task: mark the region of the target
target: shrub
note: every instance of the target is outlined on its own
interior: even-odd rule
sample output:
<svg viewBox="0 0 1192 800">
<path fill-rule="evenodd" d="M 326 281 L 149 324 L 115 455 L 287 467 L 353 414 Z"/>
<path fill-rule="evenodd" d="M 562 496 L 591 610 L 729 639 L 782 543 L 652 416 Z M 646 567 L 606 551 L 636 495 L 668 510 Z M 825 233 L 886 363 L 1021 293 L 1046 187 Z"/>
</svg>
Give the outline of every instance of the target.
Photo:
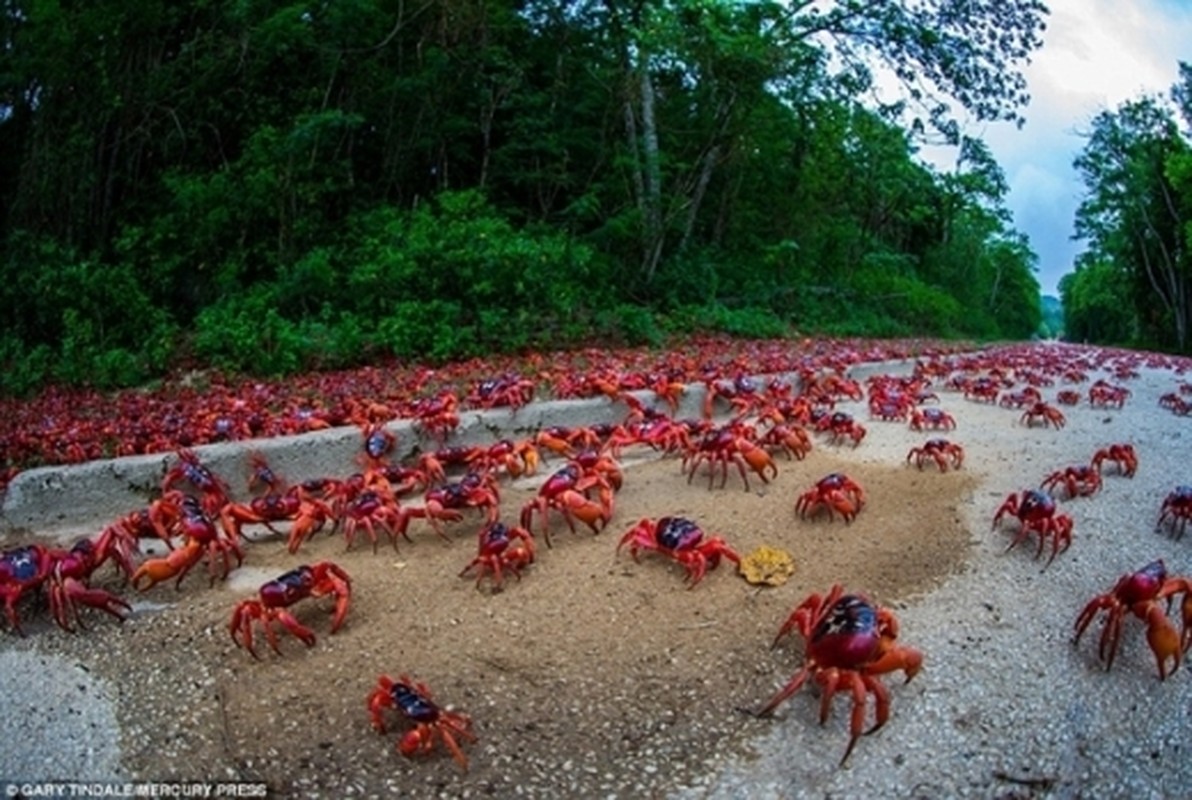
<svg viewBox="0 0 1192 800">
<path fill-rule="evenodd" d="M 462 308 L 456 303 L 435 298 L 425 302 L 413 301 L 398 302 L 378 325 L 376 340 L 380 345 L 399 358 L 440 362 L 480 354 L 471 329 L 462 322 Z"/>
<path fill-rule="evenodd" d="M 271 285 L 259 285 L 251 290 L 227 297 L 201 311 L 195 321 L 193 344 L 196 355 L 220 369 L 257 375 L 278 376 L 297 371 L 306 363 L 313 350 L 311 343 L 302 333 L 297 324 L 284 318 L 276 309 L 275 293 Z"/>
<path fill-rule="evenodd" d="M 663 342 L 663 332 L 657 322 L 654 314 L 649 308 L 622 303 L 596 313 L 594 330 L 590 332 L 600 341 L 609 342 L 619 345 L 634 346 L 644 345 L 657 346 Z"/>
</svg>

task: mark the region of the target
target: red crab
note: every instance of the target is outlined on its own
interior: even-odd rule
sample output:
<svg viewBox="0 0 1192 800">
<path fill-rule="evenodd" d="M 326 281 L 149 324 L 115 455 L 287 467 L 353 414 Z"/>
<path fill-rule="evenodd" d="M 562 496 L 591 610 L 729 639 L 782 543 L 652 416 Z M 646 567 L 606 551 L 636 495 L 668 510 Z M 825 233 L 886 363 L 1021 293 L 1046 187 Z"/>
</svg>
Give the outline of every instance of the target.
<svg viewBox="0 0 1192 800">
<path fill-rule="evenodd" d="M 941 472 L 946 472 L 950 466 L 955 469 L 959 469 L 963 463 L 965 453 L 961 445 L 939 438 L 927 440 L 922 446 L 911 448 L 905 461 L 909 464 L 913 458 L 920 471 L 929 460 L 934 460 Z"/>
<path fill-rule="evenodd" d="M 333 595 L 335 599 L 335 611 L 330 631 L 333 635 L 341 626 L 349 609 L 351 591 L 349 575 L 335 563 L 325 561 L 298 567 L 261 586 L 257 598 L 243 600 L 235 606 L 229 624 L 229 632 L 235 644 L 245 647 L 254 658 L 259 658 L 253 645 L 253 621 L 260 621 L 269 644 L 276 653 L 281 653 L 273 622 L 278 622 L 290 633 L 301 640 L 309 647 L 315 644 L 316 638 L 312 630 L 303 625 L 286 609 L 303 599 Z"/>
<path fill-rule="evenodd" d="M 263 491 L 266 496 L 281 494 L 287 490 L 285 479 L 274 470 L 263 453 L 253 451 L 249 456 L 249 471 L 247 486 L 250 493 L 257 493 Z"/>
<path fill-rule="evenodd" d="M 101 551 L 110 553 L 126 576 L 130 577 L 135 571 L 133 564 L 140 549 L 140 539 L 156 538 L 168 549 L 174 549 L 167 533 L 158 529 L 154 524 L 149 506 L 129 513 L 106 526 L 100 533 L 97 543 Z"/>
<path fill-rule="evenodd" d="M 831 433 L 830 442 L 836 443 L 846 439 L 851 439 L 854 447 L 858 446 L 867 434 L 866 428 L 855 421 L 851 415 L 845 412 L 835 412 L 821 418 L 816 425 L 816 431 L 826 431 Z"/>
<path fill-rule="evenodd" d="M 482 471 L 498 471 L 502 469 L 511 477 L 518 478 L 524 475 L 532 475 L 536 473 L 539 460 L 539 454 L 532 440 L 528 439 L 515 442 L 504 438 L 486 449 L 478 448 L 468 459 L 468 469 Z"/>
<path fill-rule="evenodd" d="M 1020 423 L 1032 428 L 1036 420 L 1042 419 L 1045 428 L 1049 423 L 1058 430 L 1064 427 L 1066 420 L 1061 411 L 1045 402 L 1041 401 L 1033 404 L 1020 418 Z"/>
<path fill-rule="evenodd" d="M 877 731 L 889 720 L 890 692 L 877 676 L 902 669 L 908 683 L 921 670 L 924 655 L 916 649 L 896 644 L 899 631 L 897 619 L 890 610 L 876 605 L 860 594 L 845 595 L 843 587 L 838 584 L 825 596 L 811 594 L 795 609 L 774 638 L 773 648 L 788 632 L 797 631 L 805 641 L 804 666 L 755 715 L 761 717 L 768 716 L 782 703 L 796 693 L 810 677 L 817 682 L 822 690 L 820 723 L 824 725 L 830 712 L 832 699 L 839 690 L 852 694 L 853 708 L 850 724 L 851 738 L 839 765 L 844 765 L 860 737 Z M 863 730 L 868 694 L 875 697 L 875 723 L 867 732 Z"/>
<path fill-rule="evenodd" d="M 167 471 L 160 486 L 163 495 L 170 494 L 179 484 L 188 485 L 199 491 L 202 496 L 202 507 L 207 514 L 213 517 L 217 516 L 220 508 L 229 502 L 229 487 L 225 480 L 212 471 L 200 461 L 196 453 L 189 449 L 182 449 L 177 452 L 179 462 Z"/>
<path fill-rule="evenodd" d="M 864 394 L 860 385 L 856 380 L 830 373 L 823 376 L 817 385 L 817 390 L 833 397 L 840 398 L 847 397 L 852 400 L 859 401 L 863 398 Z"/>
<path fill-rule="evenodd" d="M 473 508 L 485 510 L 487 524 L 498 522 L 499 512 L 499 496 L 494 477 L 488 474 L 470 472 L 459 480 L 427 491 L 425 495 L 425 506 L 421 509 L 411 509 L 411 515 L 426 518 L 439 536 L 449 540 L 442 528 L 442 522 L 456 522 L 462 519 L 462 510 Z"/>
<path fill-rule="evenodd" d="M 1179 668 L 1182 654 L 1192 643 L 1192 579 L 1185 577 L 1169 577 L 1163 560 L 1156 560 L 1136 572 L 1122 576 L 1110 591 L 1094 598 L 1084 607 L 1076 621 L 1074 643 L 1078 643 L 1085 630 L 1100 611 L 1107 611 L 1097 654 L 1105 663 L 1106 671 L 1111 668 L 1118 646 L 1123 622 L 1127 614 L 1132 614 L 1146 623 L 1148 643 L 1156 659 L 1161 681 L 1167 676 L 1166 663 L 1173 661 L 1172 672 Z M 1176 595 L 1181 594 L 1182 632 L 1177 632 L 1164 610 Z"/>
<path fill-rule="evenodd" d="M 978 402 L 997 403 L 1000 391 L 1000 384 L 992 378 L 986 377 L 981 377 L 964 386 L 964 398 Z"/>
<path fill-rule="evenodd" d="M 424 452 L 417 458 L 417 467 L 426 477 L 427 485 L 436 485 L 447 482 L 446 470 L 450 467 L 465 467 L 482 452 L 482 448 L 469 446 L 454 446 L 444 448 L 431 452 Z"/>
<path fill-rule="evenodd" d="M 1073 465 L 1060 470 L 1056 470 L 1043 480 L 1040 487 L 1054 494 L 1058 486 L 1064 486 L 1069 499 L 1077 497 L 1090 497 L 1102 488 L 1102 481 L 1099 471 L 1089 465 Z"/>
<path fill-rule="evenodd" d="M 782 423 L 776 423 L 762 436 L 760 441 L 763 447 L 772 450 L 779 450 L 785 452 L 788 459 L 792 456 L 799 460 L 803 460 L 813 449 L 813 444 L 810 436 L 805 428 L 796 424 Z"/>
<path fill-rule="evenodd" d="M 411 407 L 410 414 L 414 419 L 413 425 L 424 433 L 437 439 L 442 443 L 460 425 L 460 419 L 458 413 L 459 399 L 455 393 L 449 390 L 442 390 L 435 396 L 418 400 Z"/>
<path fill-rule="evenodd" d="M 397 437 L 381 423 L 370 423 L 362 427 L 363 445 L 363 451 L 358 459 L 367 469 L 373 469 L 386 465 L 397 444 Z"/>
<path fill-rule="evenodd" d="M 535 549 L 532 535 L 526 528 L 518 526 L 511 528 L 500 522 L 494 522 L 481 529 L 478 535 L 478 554 L 459 574 L 462 578 L 474 567 L 478 567 L 476 583 L 478 587 L 484 576 L 491 573 L 494 591 L 500 591 L 502 584 L 503 570 L 510 572 L 520 581 L 520 571 L 535 560 Z"/>
<path fill-rule="evenodd" d="M 1010 494 L 999 508 L 994 517 L 992 527 L 995 528 L 1007 513 L 1015 517 L 1020 521 L 1020 531 L 1006 548 L 1007 552 L 1025 539 L 1033 531 L 1039 534 L 1039 546 L 1035 557 L 1039 558 L 1048 537 L 1052 538 L 1052 552 L 1047 564 L 1049 565 L 1059 553 L 1064 551 L 1071 545 L 1073 522 L 1067 514 L 1057 514 L 1055 502 L 1051 496 L 1039 489 L 1022 490 L 1021 495 Z"/>
<path fill-rule="evenodd" d="M 274 533 L 280 533 L 272 524 L 278 522 L 291 522 L 297 528 L 299 519 L 303 520 L 302 531 L 297 537 L 299 542 L 310 535 L 322 525 L 316 522 L 321 518 L 324 523 L 333 516 L 332 508 L 325 501 L 308 496 L 298 487 L 293 487 L 282 494 L 267 494 L 253 498 L 248 504 L 228 503 L 220 512 L 220 525 L 238 541 L 242 525 L 262 525 Z M 292 531 L 290 538 L 292 544 L 295 537 Z"/>
<path fill-rule="evenodd" d="M 892 390 L 875 393 L 868 402 L 870 418 L 890 422 L 906 422 L 914 408 L 914 399 L 900 391 Z"/>
<path fill-rule="evenodd" d="M 1081 400 L 1081 395 L 1077 392 L 1073 390 L 1060 390 L 1056 396 L 1056 401 L 1062 405 L 1075 406 L 1079 404 Z"/>
<path fill-rule="evenodd" d="M 843 473 L 831 473 L 818 481 L 813 487 L 799 497 L 795 505 L 795 511 L 803 518 L 814 517 L 821 508 L 827 508 L 830 520 L 834 511 L 840 513 L 846 522 L 851 522 L 864 504 L 864 493 L 862 487 Z"/>
<path fill-rule="evenodd" d="M 205 510 L 200 500 L 172 489 L 151 506 L 149 512 L 152 521 L 162 538 L 182 537 L 185 543 L 164 557 L 147 560 L 138 567 L 131 578 L 134 588 L 144 591 L 162 581 L 176 576 L 176 589 L 188 573 L 206 554 L 211 586 L 216 581 L 218 561 L 222 560 L 223 568 L 220 578 L 225 580 L 231 569 L 231 558 L 235 556 L 238 566 L 243 560 L 243 552 L 234 536 L 235 531 L 222 530 Z M 148 582 L 140 586 L 143 579 Z"/>
<path fill-rule="evenodd" d="M 956 420 L 952 415 L 938 408 L 916 408 L 911 411 L 909 426 L 912 430 L 921 431 L 928 429 L 937 430 L 952 430 L 956 428 Z"/>
<path fill-rule="evenodd" d="M 643 518 L 622 537 L 617 547 L 618 554 L 624 545 L 628 544 L 631 556 L 637 561 L 639 550 L 651 550 L 673 559 L 686 569 L 689 588 L 694 588 L 708 570 L 716 568 L 722 556 L 739 565 L 740 557 L 720 536 L 705 537 L 704 531 L 694 522 L 685 518 L 668 516 L 655 520 Z"/>
<path fill-rule="evenodd" d="M 620 490 L 623 484 L 623 473 L 621 467 L 614 458 L 593 448 L 586 448 L 579 452 L 571 462 L 580 468 L 579 490 L 585 490 L 591 486 L 606 488 L 614 492 Z"/>
<path fill-rule="evenodd" d="M 13 548 L 0 552 L 0 597 L 3 601 L 8 622 L 14 632 L 23 635 L 16 606 L 22 598 L 43 588 L 47 588 L 52 616 L 60 627 L 69 632 L 79 620 L 78 604 L 100 609 L 122 621 L 131 607 L 127 602 L 104 590 L 90 588 L 85 581 L 109 557 L 91 539 L 81 539 L 70 550 L 52 549 L 40 544 L 32 544 Z"/>
<path fill-rule="evenodd" d="M 716 398 L 723 398 L 729 401 L 734 414 L 739 415 L 750 413 L 763 399 L 758 384 L 752 377 L 742 374 L 731 381 L 705 380 L 705 395 L 702 406 L 703 419 L 709 420 L 714 417 Z"/>
<path fill-rule="evenodd" d="M 587 427 L 575 428 L 570 428 L 562 426 L 550 426 L 537 433 L 533 438 L 534 444 L 564 458 L 571 458 L 575 452 L 574 447 L 597 447 L 601 441 L 592 428 Z"/>
<path fill-rule="evenodd" d="M 1131 393 L 1129 389 L 1111 384 L 1102 379 L 1095 382 L 1089 389 L 1089 401 L 1091 406 L 1105 408 L 1111 406 L 1121 409 Z"/>
<path fill-rule="evenodd" d="M 433 750 L 436 740 L 441 740 L 463 771 L 467 772 L 468 762 L 455 737 L 475 742 L 471 719 L 462 713 L 449 711 L 438 706 L 432 699 L 430 689 L 423 683 L 414 681 L 405 674 L 395 681 L 387 676 L 381 676 L 376 687 L 368 697 L 367 704 L 374 729 L 381 733 L 387 732 L 382 711 L 387 708 L 396 709 L 407 719 L 414 723 L 415 727 L 404 734 L 397 742 L 397 749 L 406 757 L 429 753 Z"/>
<path fill-rule="evenodd" d="M 688 473 L 688 484 L 692 481 L 700 465 L 706 462 L 709 479 L 709 490 L 713 487 L 716 468 L 719 463 L 722 478 L 720 487 L 726 486 L 729 463 L 735 464 L 742 477 L 745 490 L 749 489 L 746 467 L 752 469 L 765 483 L 769 483 L 771 475 L 777 477 L 777 467 L 769 453 L 761 446 L 753 442 L 739 426 L 730 424 L 710 431 L 701 440 L 698 445 L 691 448 L 684 454 L 683 467 Z"/>
<path fill-rule="evenodd" d="M 348 550 L 353 546 L 356 534 L 361 529 L 369 536 L 375 553 L 378 548 L 377 528 L 386 532 L 396 552 L 399 536 L 410 541 L 407 531 L 410 517 L 420 516 L 418 510 L 404 508 L 384 486 L 375 484 L 370 487 L 362 489 L 346 502 L 342 516 L 343 532 Z"/>
<path fill-rule="evenodd" d="M 649 375 L 649 387 L 653 392 L 656 398 L 665 402 L 669 408 L 672 416 L 677 413 L 680 404 L 687 391 L 686 385 L 673 377 L 663 374 Z"/>
<path fill-rule="evenodd" d="M 1038 403 L 1043 399 L 1041 393 L 1033 387 L 1028 386 L 1019 392 L 1008 392 L 1002 395 L 998 401 L 998 405 L 1003 408 L 1020 408 Z"/>
<path fill-rule="evenodd" d="M 521 378 L 515 374 L 509 373 L 476 383 L 465 399 L 471 407 L 490 409 L 500 407 L 510 407 L 515 410 L 529 403 L 533 398 L 535 391 L 535 381 Z"/>
<path fill-rule="evenodd" d="M 575 531 L 575 520 L 578 519 L 589 527 L 595 535 L 607 524 L 613 512 L 613 485 L 598 472 L 586 473 L 578 462 L 573 460 L 550 476 L 541 486 L 536 497 L 522 506 L 520 519 L 522 528 L 531 529 L 535 511 L 541 516 L 542 530 L 547 546 L 551 546 L 549 526 L 549 512 L 553 509 L 562 514 L 570 530 Z M 591 499 L 587 493 L 593 488 L 599 493 L 596 500 Z"/>
<path fill-rule="evenodd" d="M 1134 447 L 1128 443 L 1116 443 L 1096 451 L 1092 459 L 1092 466 L 1101 472 L 1103 463 L 1107 461 L 1114 463 L 1123 476 L 1132 478 L 1137 470 L 1139 461 Z"/>
<path fill-rule="evenodd" d="M 104 611 L 123 622 L 131 607 L 129 603 L 105 590 L 92 588 L 88 584 L 89 577 L 110 558 L 114 559 L 126 578 L 132 573 L 131 564 L 124 563 L 112 543 L 101 534 L 98 540 L 80 538 L 68 551 L 56 550 L 49 551 L 53 564 L 47 585 L 49 589 L 51 611 L 59 625 L 66 630 L 73 630 L 75 621 L 82 625 L 78 606 L 81 604 Z"/>
<path fill-rule="evenodd" d="M 1159 519 L 1156 524 L 1156 529 L 1161 528 L 1164 522 L 1170 522 L 1170 532 L 1173 538 L 1177 539 L 1181 538 L 1188 523 L 1192 518 L 1192 486 L 1186 485 L 1180 485 L 1167 495 L 1161 506 Z"/>
</svg>

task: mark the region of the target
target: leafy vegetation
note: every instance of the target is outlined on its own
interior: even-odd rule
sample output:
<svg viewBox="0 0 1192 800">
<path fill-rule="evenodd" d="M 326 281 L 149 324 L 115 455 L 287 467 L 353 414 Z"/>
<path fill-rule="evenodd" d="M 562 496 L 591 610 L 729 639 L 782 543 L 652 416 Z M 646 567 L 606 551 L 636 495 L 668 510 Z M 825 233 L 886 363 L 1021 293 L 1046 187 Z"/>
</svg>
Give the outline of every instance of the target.
<svg viewBox="0 0 1192 800">
<path fill-rule="evenodd" d="M 750 337 L 805 333 L 1021 338 L 1035 332 L 1042 320 L 1030 244 L 1008 224 L 1005 177 L 982 143 L 961 137 L 952 105 L 980 120 L 1018 120 L 1027 95 L 1020 67 L 1038 45 L 1045 9 L 1037 0 L 980 0 L 958 16 L 951 2 L 720 3 L 703 0 L 556 2 L 348 0 L 325 4 L 97 0 L 79 7 L 12 0 L 0 12 L 0 297 L 0 392 L 23 392 L 49 381 L 113 387 L 143 381 L 179 364 L 274 375 L 302 369 L 348 366 L 381 356 L 438 361 L 494 352 L 606 342 L 659 344 L 670 332 L 723 331 Z M 958 145 L 956 170 L 941 173 L 918 162 L 910 132 L 933 132 Z M 864 105 L 881 67 L 906 85 L 904 103 Z"/>
<path fill-rule="evenodd" d="M 1106 344 L 1122 344 L 1187 353 L 1192 349 L 1192 142 L 1180 128 L 1178 118 L 1192 127 L 1192 66 L 1180 63 L 1180 79 L 1167 99 L 1145 96 L 1125 102 L 1115 110 L 1102 112 L 1094 119 L 1088 141 L 1075 163 L 1084 181 L 1087 193 L 1077 212 L 1077 232 L 1088 244 L 1073 274 L 1064 277 L 1060 286 L 1069 336 L 1073 339 Z"/>
</svg>

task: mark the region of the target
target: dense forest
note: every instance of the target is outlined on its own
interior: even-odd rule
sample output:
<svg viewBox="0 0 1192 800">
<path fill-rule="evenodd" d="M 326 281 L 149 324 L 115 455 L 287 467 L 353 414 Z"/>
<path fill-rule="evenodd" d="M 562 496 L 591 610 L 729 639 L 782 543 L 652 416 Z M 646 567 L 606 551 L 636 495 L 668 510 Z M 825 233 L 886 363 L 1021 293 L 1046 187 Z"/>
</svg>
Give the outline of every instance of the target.
<svg viewBox="0 0 1192 800">
<path fill-rule="evenodd" d="M 1091 122 L 1086 144 L 1074 163 L 1085 185 L 1085 196 L 1077 212 L 1077 234 L 1087 244 L 1074 272 L 1062 278 L 1060 288 L 1069 338 L 1102 344 L 1127 344 L 1183 353 L 1192 352 L 1192 138 L 1192 65 L 1180 63 L 1179 78 L 1167 97 L 1142 96 L 1099 114 Z"/>
<path fill-rule="evenodd" d="M 102 0 L 80 3 L 4 0 L 0 28 L 0 392 L 24 392 L 50 381 L 104 387 L 134 384 L 185 364 L 272 375 L 390 357 L 436 361 L 489 353 L 604 342 L 659 343 L 670 333 L 714 330 L 758 337 L 792 333 L 1022 338 L 1036 332 L 1042 319 L 1033 251 L 1009 220 L 1006 178 L 982 141 L 964 137 L 961 121 L 1020 121 L 1029 99 L 1021 68 L 1040 43 L 1047 9 L 1038 0 L 767 2 L 700 0 L 341 0 L 330 2 Z M 919 161 L 916 146 L 926 140 L 956 144 L 955 168 L 942 172 Z M 1169 179 L 1188 182 L 1187 166 Z"/>
</svg>

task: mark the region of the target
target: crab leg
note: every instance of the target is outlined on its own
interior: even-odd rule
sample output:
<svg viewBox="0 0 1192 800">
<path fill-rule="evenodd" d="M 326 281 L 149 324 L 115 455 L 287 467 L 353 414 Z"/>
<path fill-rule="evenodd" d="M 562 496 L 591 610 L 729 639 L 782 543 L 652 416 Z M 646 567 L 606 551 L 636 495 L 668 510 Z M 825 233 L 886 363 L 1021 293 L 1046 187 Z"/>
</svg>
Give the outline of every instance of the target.
<svg viewBox="0 0 1192 800">
<path fill-rule="evenodd" d="M 810 674 L 810 667 L 806 665 L 759 710 L 753 713 L 757 717 L 767 717 L 782 703 L 798 692 Z"/>
</svg>

